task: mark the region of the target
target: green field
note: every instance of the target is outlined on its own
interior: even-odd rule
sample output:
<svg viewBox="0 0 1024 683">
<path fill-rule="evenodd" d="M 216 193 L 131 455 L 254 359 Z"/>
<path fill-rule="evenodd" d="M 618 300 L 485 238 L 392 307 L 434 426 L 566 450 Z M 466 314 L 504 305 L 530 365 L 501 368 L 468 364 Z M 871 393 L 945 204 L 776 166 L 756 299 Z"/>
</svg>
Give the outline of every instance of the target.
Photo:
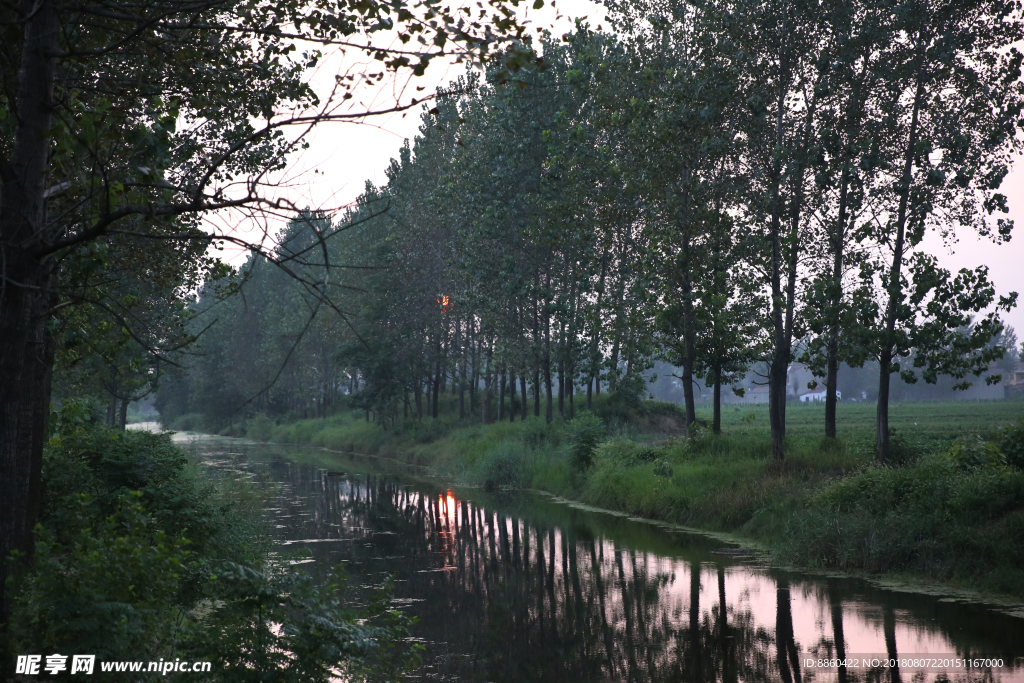
<svg viewBox="0 0 1024 683">
<path fill-rule="evenodd" d="M 890 408 L 890 422 L 897 430 L 926 434 L 938 434 L 986 432 L 1024 416 L 1024 401 L 963 401 L 959 402 L 923 402 L 891 403 Z M 759 428 L 767 432 L 768 417 L 767 404 L 741 405 L 725 404 L 722 411 L 723 429 L 734 431 L 753 431 Z M 876 409 L 875 404 L 857 403 L 840 403 L 837 408 L 837 420 L 840 436 L 874 432 Z M 787 407 L 787 431 L 792 434 L 821 434 L 824 422 L 824 403 L 790 403 Z M 698 405 L 698 417 L 707 420 L 711 419 L 711 409 Z M 753 422 L 744 422 L 743 418 L 749 419 L 754 416 Z"/>
</svg>

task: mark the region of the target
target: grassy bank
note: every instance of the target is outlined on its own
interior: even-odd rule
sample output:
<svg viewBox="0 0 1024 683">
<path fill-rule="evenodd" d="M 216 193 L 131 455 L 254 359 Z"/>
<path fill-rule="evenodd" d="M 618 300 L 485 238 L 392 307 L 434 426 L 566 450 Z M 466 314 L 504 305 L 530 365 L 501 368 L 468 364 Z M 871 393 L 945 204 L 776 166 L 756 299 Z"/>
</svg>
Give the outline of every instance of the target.
<svg viewBox="0 0 1024 683">
<path fill-rule="evenodd" d="M 603 396 L 594 413 L 548 425 L 533 417 L 524 422 L 485 425 L 447 415 L 437 420 L 409 421 L 387 431 L 356 414 L 278 424 L 264 417 L 241 426 L 250 438 L 385 455 L 428 466 L 440 474 L 486 486 L 534 487 L 593 505 L 710 530 L 733 532 L 769 547 L 779 563 L 871 573 L 883 572 L 1024 598 L 1024 404 L 1019 402 L 931 403 L 893 405 L 894 463 L 884 467 L 874 464 L 874 405 L 841 404 L 839 440 L 822 439 L 823 406 L 794 405 L 789 408 L 788 458 L 781 463 L 771 460 L 766 406 L 729 406 L 724 413 L 722 436 L 699 430 L 688 438 L 681 435 L 681 416 L 674 405 L 651 403 L 625 408 Z"/>
<path fill-rule="evenodd" d="M 165 434 L 113 430 L 91 423 L 53 436 L 44 452 L 42 502 L 33 556 L 14 555 L 14 575 L 6 587 L 13 606 L 10 622 L 0 625 L 0 654 L 10 661 L 25 653 L 89 653 L 95 655 L 94 671 L 104 680 L 107 662 L 127 661 L 167 662 L 132 675 L 134 681 L 179 680 L 210 682 L 269 680 L 333 681 L 342 667 L 350 680 L 401 680 L 418 661 L 418 650 L 408 642 L 411 620 L 391 613 L 385 591 L 369 606 L 354 608 L 340 581 L 318 582 L 290 563 L 291 555 L 274 552 L 267 521 L 265 492 L 230 470 L 217 470 L 200 465 L 195 453 L 185 453 Z M 203 670 L 181 673 L 172 666 L 178 661 L 209 662 Z"/>
</svg>

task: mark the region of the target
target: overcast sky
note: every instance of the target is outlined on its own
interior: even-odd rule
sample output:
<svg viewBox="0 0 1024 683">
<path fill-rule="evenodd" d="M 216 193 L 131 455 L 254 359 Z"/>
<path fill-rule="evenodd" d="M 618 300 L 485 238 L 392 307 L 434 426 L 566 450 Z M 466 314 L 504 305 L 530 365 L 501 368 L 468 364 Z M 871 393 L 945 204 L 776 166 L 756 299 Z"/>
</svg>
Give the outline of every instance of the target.
<svg viewBox="0 0 1024 683">
<path fill-rule="evenodd" d="M 310 148 L 292 158 L 287 177 L 290 197 L 296 205 L 334 210 L 352 202 L 362 191 L 367 180 L 379 185 L 386 181 L 385 171 L 405 140 L 416 135 L 421 109 L 416 107 L 403 114 L 383 115 L 358 124 L 336 123 L 322 125 L 309 135 Z M 1010 216 L 1017 226 L 1012 242 L 998 246 L 971 233 L 958 235 L 958 243 L 946 246 L 936 234 L 926 238 L 924 248 L 939 257 L 941 265 L 952 270 L 986 264 L 999 293 L 1024 292 L 1024 163 L 1023 159 L 1004 184 L 1003 192 L 1009 197 Z M 414 81 L 386 81 L 384 85 L 362 90 L 352 102 L 356 107 L 361 102 L 371 108 L 392 105 L 400 94 L 403 102 L 413 95 L 434 92 L 437 87 L 465 72 L 465 66 L 439 63 L 431 66 L 426 75 Z M 585 0 L 556 0 L 556 7 L 547 6 L 539 11 L 526 10 L 523 14 L 534 30 L 545 27 L 557 36 L 571 29 L 573 17 L 586 17 L 591 26 L 601 25 L 604 15 L 598 6 Z M 320 92 L 327 93 L 337 71 L 354 66 L 338 56 L 324 62 L 315 81 Z M 1019 307 L 1005 317 L 1017 330 L 1024 331 L 1024 308 Z M 219 220 L 231 220 L 226 215 Z"/>
</svg>

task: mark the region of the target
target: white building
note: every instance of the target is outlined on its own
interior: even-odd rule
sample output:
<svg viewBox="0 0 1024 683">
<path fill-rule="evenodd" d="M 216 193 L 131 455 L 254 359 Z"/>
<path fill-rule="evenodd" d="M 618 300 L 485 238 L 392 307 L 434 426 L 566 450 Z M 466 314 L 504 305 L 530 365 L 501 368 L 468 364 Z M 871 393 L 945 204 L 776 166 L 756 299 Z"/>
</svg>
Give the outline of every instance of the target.
<svg viewBox="0 0 1024 683">
<path fill-rule="evenodd" d="M 799 402 L 810 402 L 825 401 L 827 393 L 823 387 L 821 390 L 813 391 L 809 391 L 803 394 L 799 395 Z M 837 400 L 841 400 L 842 396 L 840 391 L 836 391 Z"/>
</svg>

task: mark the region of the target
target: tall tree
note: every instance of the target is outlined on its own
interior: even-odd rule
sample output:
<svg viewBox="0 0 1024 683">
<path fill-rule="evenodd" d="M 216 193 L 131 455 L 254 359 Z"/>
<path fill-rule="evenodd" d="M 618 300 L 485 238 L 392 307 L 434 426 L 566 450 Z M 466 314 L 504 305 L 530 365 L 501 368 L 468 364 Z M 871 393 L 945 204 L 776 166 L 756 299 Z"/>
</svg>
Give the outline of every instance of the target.
<svg viewBox="0 0 1024 683">
<path fill-rule="evenodd" d="M 0 244 L 4 266 L 0 300 L 0 454 L 0 584 L 9 572 L 7 558 L 14 549 L 29 554 L 38 506 L 41 457 L 48 419 L 50 380 L 54 351 L 48 322 L 63 299 L 59 263 L 78 257 L 77 246 L 126 239 L 151 239 L 154 246 L 192 239 L 208 246 L 216 238 L 198 228 L 197 215 L 220 208 L 255 207 L 283 200 L 268 196 L 266 173 L 281 168 L 287 152 L 303 142 L 283 135 L 286 125 L 307 126 L 328 119 L 365 117 L 368 111 L 333 112 L 351 82 L 340 80 L 336 99 L 320 103 L 306 77 L 321 55 L 316 49 L 296 54 L 296 41 L 369 51 L 387 69 L 422 72 L 432 57 L 449 51 L 487 55 L 496 37 L 522 34 L 511 10 L 495 0 L 492 15 L 467 24 L 454 10 L 437 4 L 297 2 L 263 5 L 225 0 L 207 2 L 79 3 L 42 0 L 6 4 L 2 10 L 3 58 L 0 63 Z M 373 35 L 395 29 L 402 41 L 423 38 L 422 48 L 374 46 Z M 514 69 L 527 51 L 516 49 L 502 53 Z M 0 595 L 0 620 L 6 621 L 8 602 Z"/>
<path fill-rule="evenodd" d="M 885 249 L 885 260 L 862 269 L 866 289 L 878 283 L 881 306 L 876 308 L 873 297 L 863 296 L 866 307 L 860 321 L 865 331 L 861 342 L 880 362 L 876 436 L 878 457 L 884 461 L 890 456 L 888 412 L 891 376 L 898 371 L 908 382 L 916 379 L 914 372 L 899 362 L 915 350 L 913 363 L 931 382 L 940 373 L 962 378 L 968 372 L 979 373 L 994 356 L 983 348 L 1001 326 L 995 312 L 989 314 L 966 335 L 961 331 L 970 316 L 997 302 L 997 310 L 1009 310 L 1017 295 L 997 299 L 984 267 L 953 276 L 937 266 L 935 259 L 916 251 L 928 228 L 952 235 L 958 227 L 971 229 L 1000 241 L 1008 238 L 1013 223 L 999 217 L 992 226 L 985 216 L 1007 211 L 1006 197 L 998 190 L 1021 143 L 1017 128 L 1022 109 L 1020 70 L 1023 55 L 1011 46 L 1021 38 L 1023 27 L 1018 4 L 996 0 L 978 3 L 918 1 L 892 7 L 884 41 L 887 53 L 876 65 L 882 85 L 870 124 L 875 143 L 863 155 L 862 165 L 871 167 L 871 200 L 879 205 L 870 238 Z"/>
</svg>

